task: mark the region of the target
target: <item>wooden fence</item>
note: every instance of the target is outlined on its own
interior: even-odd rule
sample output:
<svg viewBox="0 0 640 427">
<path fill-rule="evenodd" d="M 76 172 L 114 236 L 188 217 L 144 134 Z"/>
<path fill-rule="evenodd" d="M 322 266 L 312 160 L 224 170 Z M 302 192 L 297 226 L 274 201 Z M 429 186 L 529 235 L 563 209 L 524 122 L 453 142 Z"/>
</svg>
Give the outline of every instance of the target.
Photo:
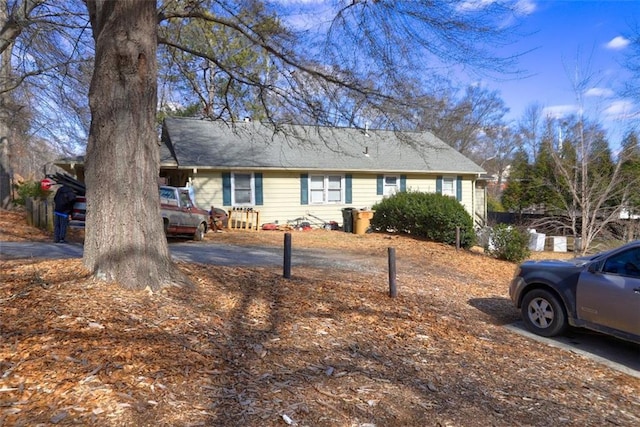
<svg viewBox="0 0 640 427">
<path fill-rule="evenodd" d="M 54 213 L 53 197 L 46 199 L 27 198 L 25 201 L 25 207 L 27 214 L 27 221 L 29 225 L 50 231 L 53 231 L 53 217 Z"/>
</svg>

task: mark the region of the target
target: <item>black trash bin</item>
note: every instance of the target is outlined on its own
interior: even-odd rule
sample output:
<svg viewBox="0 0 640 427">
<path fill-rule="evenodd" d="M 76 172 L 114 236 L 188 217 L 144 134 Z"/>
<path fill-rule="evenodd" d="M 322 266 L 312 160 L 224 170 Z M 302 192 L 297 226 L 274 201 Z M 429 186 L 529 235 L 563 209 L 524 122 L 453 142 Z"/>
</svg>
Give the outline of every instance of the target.
<svg viewBox="0 0 640 427">
<path fill-rule="evenodd" d="M 343 225 L 342 227 L 344 232 L 352 233 L 353 231 L 353 212 L 356 208 L 343 208 L 342 211 L 343 221 Z"/>
</svg>

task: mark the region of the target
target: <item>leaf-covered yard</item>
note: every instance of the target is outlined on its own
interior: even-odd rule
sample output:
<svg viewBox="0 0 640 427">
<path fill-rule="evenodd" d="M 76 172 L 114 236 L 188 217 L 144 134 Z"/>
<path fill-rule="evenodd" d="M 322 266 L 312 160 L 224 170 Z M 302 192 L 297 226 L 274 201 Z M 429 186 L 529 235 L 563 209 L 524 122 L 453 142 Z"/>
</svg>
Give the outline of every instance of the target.
<svg viewBox="0 0 640 427">
<path fill-rule="evenodd" d="M 124 291 L 116 285 L 106 285 L 91 278 L 78 260 L 0 260 L 0 425 L 287 426 L 550 426 L 634 426 L 640 424 L 640 380 L 570 352 L 535 342 L 502 327 L 519 316 L 508 300 L 507 286 L 516 266 L 481 255 L 407 237 L 370 234 L 359 236 L 338 231 L 292 231 L 293 247 L 340 248 L 347 258 L 352 253 L 385 259 L 388 246 L 397 248 L 399 298 L 389 298 L 387 271 L 348 271 L 332 268 L 294 267 L 292 280 L 282 279 L 282 266 L 251 268 L 179 263 L 197 286 L 195 292 L 174 288 L 158 293 Z M 0 211 L 0 240 L 50 241 L 48 234 L 27 226 L 21 212 Z M 209 235 L 203 244 L 225 243 L 282 245 L 283 232 L 229 232 Z M 81 235 L 71 236 L 80 245 Z"/>
</svg>

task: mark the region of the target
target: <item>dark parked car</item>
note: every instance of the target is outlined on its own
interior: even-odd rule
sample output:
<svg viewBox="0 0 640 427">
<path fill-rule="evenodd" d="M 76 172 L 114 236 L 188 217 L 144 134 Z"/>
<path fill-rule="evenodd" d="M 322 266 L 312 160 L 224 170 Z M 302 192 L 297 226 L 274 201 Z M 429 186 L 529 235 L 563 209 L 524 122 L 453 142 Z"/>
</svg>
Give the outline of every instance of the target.
<svg viewBox="0 0 640 427">
<path fill-rule="evenodd" d="M 640 344 L 640 239 L 617 248 L 590 256 L 566 260 L 526 261 L 519 266 L 509 288 L 510 297 L 516 307 L 520 309 L 524 322 L 528 329 L 539 335 L 549 337 L 563 333 L 569 325 L 594 330 Z"/>
</svg>

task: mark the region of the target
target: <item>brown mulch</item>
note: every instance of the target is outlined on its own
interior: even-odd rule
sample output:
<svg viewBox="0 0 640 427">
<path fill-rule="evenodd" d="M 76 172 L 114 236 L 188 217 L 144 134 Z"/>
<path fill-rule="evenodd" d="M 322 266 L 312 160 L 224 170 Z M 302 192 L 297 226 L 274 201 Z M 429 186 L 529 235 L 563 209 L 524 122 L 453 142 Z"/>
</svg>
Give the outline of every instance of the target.
<svg viewBox="0 0 640 427">
<path fill-rule="evenodd" d="M 372 257 L 385 257 L 388 246 L 397 248 L 399 298 L 388 298 L 388 277 L 382 273 L 294 267 L 292 280 L 283 279 L 281 268 L 225 267 L 182 263 L 178 265 L 198 285 L 195 291 L 172 288 L 156 293 L 124 290 L 118 286 L 95 281 L 77 260 L 0 260 L 0 425 L 195 426 L 541 426 L 634 426 L 640 424 L 640 380 L 576 354 L 541 344 L 502 328 L 519 317 L 507 297 L 507 286 L 516 266 L 481 254 L 405 237 L 370 234 L 361 236 L 335 231 L 292 232 L 294 247 L 335 248 Z M 0 211 L 0 240 L 48 241 L 51 235 L 26 225 L 22 212 Z M 208 233 L 206 244 L 221 242 L 249 245 L 282 245 L 283 232 L 242 232 Z M 70 236 L 81 242 L 81 234 Z"/>
</svg>

